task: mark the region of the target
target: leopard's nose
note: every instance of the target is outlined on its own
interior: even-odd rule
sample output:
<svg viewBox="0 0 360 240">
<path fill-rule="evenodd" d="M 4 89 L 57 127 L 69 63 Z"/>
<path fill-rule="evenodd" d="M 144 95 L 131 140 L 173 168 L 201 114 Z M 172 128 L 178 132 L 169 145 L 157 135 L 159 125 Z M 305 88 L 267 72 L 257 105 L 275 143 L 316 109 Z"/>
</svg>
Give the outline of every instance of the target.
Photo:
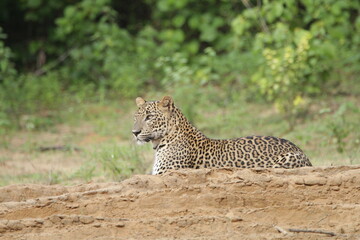
<svg viewBox="0 0 360 240">
<path fill-rule="evenodd" d="M 141 131 L 142 130 L 132 130 L 132 132 L 135 136 L 135 137 L 139 135 Z"/>
</svg>

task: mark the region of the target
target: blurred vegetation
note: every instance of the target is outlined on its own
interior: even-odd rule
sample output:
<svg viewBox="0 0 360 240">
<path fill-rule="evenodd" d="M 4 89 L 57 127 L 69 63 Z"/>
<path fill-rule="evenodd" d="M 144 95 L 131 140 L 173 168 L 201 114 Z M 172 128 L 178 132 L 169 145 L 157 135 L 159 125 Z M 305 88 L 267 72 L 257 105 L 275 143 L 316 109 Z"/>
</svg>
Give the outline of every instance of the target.
<svg viewBox="0 0 360 240">
<path fill-rule="evenodd" d="M 360 127 L 347 116 L 358 116 L 360 88 L 360 2 L 351 0 L 338 1 L 334 0 L 279 0 L 275 1 L 263 0 L 204 0 L 140 0 L 128 1 L 102 0 L 74 0 L 56 1 L 34 0 L 1 0 L 0 5 L 0 134 L 6 135 L 11 131 L 48 129 L 64 120 L 64 109 L 73 115 L 73 107 L 87 103 L 105 104 L 112 101 L 127 101 L 137 96 L 159 97 L 164 93 L 172 95 L 181 102 L 181 108 L 191 120 L 201 124 L 203 120 L 199 113 L 233 107 L 235 103 L 272 105 L 278 111 L 287 131 L 291 132 L 299 122 L 316 117 L 312 108 L 316 108 L 316 113 L 321 112 L 319 116 L 334 115 L 325 125 L 326 136 L 333 138 L 339 152 L 345 152 L 347 139 Z M 342 96 L 358 99 L 351 103 L 337 104 L 333 109 L 316 104 L 324 98 L 335 99 Z M 238 126 L 239 121 L 236 117 L 224 119 L 232 126 Z M 103 154 L 103 168 L 113 164 L 111 159 Z M 228 135 L 233 133 L 229 126 Z M 81 110 L 75 114 L 83 114 Z"/>
<path fill-rule="evenodd" d="M 220 87 L 231 100 L 240 92 L 252 100 L 273 102 L 288 121 L 290 129 L 294 127 L 296 116 L 303 114 L 309 100 L 320 94 L 337 93 L 344 90 L 338 86 L 349 81 L 355 82 L 360 70 L 360 31 L 359 2 L 348 0 L 341 1 L 331 0 L 310 1 L 306 0 L 253 1 L 245 0 L 240 1 L 152 0 L 140 0 L 128 2 L 105 0 L 71 0 L 58 2 L 38 0 L 19 1 L 3 0 L 0 9 L 0 128 L 21 127 L 21 115 L 58 108 L 67 100 L 78 101 L 91 98 L 100 101 L 108 97 L 127 98 L 143 94 L 151 90 L 164 90 L 180 96 L 190 92 L 196 96 L 203 86 Z M 59 95 L 76 96 L 74 100 L 69 97 L 59 99 Z"/>
</svg>

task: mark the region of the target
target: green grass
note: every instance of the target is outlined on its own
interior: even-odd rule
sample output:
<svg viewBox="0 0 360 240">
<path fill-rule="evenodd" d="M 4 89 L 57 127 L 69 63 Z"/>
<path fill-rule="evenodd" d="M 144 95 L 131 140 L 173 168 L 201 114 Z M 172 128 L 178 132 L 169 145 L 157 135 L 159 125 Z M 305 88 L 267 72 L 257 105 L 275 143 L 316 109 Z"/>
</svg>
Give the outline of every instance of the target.
<svg viewBox="0 0 360 240">
<path fill-rule="evenodd" d="M 135 174 L 145 174 L 151 171 L 153 156 L 153 151 L 150 144 L 138 146 L 132 139 L 131 130 L 133 122 L 133 116 L 136 106 L 133 100 L 119 102 L 114 100 L 100 103 L 85 103 L 68 106 L 58 113 L 62 123 L 41 129 L 16 131 L 1 138 L 0 149 L 1 153 L 0 164 L 9 169 L 0 173 L 0 185 L 20 183 L 71 184 L 92 181 L 118 181 Z M 360 114 L 360 98 L 336 97 L 316 99 L 309 106 L 308 115 L 298 119 L 293 131 L 289 131 L 287 120 L 272 106 L 264 103 L 250 103 L 241 98 L 234 101 L 225 100 L 220 98 L 204 98 L 197 102 L 175 98 L 176 105 L 192 112 L 193 123 L 206 135 L 213 138 L 232 138 L 253 135 L 271 135 L 285 138 L 290 140 L 302 148 L 315 166 L 323 166 L 360 164 L 360 128 L 359 124 Z M 57 144 L 79 147 L 82 151 L 54 152 L 43 153 L 36 150 L 40 146 L 49 146 Z M 41 170 L 42 164 L 52 164 L 52 161 L 63 161 L 64 169 Z M 31 162 L 30 169 L 21 170 L 22 161 Z M 67 164 L 74 164 L 74 167 L 66 168 Z M 164 95 L 157 92 L 157 96 Z"/>
<path fill-rule="evenodd" d="M 146 156 L 150 149 L 148 148 L 138 148 L 133 144 L 123 145 L 119 145 L 108 143 L 100 145 L 97 151 L 89 151 L 86 153 L 89 160 L 84 163 L 79 169 L 70 176 L 71 179 L 84 179 L 85 181 L 89 181 L 95 178 L 100 179 L 114 181 L 122 180 L 129 177 L 134 174 L 141 174 L 148 173 L 152 170 L 149 167 L 149 161 L 146 161 Z"/>
</svg>

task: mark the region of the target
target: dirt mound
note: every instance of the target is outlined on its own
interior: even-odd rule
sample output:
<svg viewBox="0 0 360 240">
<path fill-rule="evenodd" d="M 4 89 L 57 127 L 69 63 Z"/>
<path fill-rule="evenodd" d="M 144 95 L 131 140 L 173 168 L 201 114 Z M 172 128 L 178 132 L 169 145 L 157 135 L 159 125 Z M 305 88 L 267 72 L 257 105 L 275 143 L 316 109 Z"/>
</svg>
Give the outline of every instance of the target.
<svg viewBox="0 0 360 240">
<path fill-rule="evenodd" d="M 119 183 L 86 184 L 75 186 L 14 185 L 0 188 L 0 239 L 156 239 L 267 239 L 271 238 L 282 239 L 290 238 L 301 239 L 317 239 L 335 235 L 336 239 L 360 239 L 360 165 L 351 167 L 307 168 L 290 170 L 276 169 L 228 169 L 206 170 L 187 170 L 168 173 L 162 176 L 138 175 Z M 303 229 L 309 232 L 298 232 Z"/>
</svg>

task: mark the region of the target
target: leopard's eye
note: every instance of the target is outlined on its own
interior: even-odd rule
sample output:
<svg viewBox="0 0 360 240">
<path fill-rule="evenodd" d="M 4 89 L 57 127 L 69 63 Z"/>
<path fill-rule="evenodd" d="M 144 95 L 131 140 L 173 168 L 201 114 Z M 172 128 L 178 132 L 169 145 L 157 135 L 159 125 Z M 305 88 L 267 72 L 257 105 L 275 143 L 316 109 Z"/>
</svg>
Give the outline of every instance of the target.
<svg viewBox="0 0 360 240">
<path fill-rule="evenodd" d="M 148 115 L 145 117 L 145 121 L 149 121 L 149 120 L 153 119 L 154 115 Z"/>
</svg>

